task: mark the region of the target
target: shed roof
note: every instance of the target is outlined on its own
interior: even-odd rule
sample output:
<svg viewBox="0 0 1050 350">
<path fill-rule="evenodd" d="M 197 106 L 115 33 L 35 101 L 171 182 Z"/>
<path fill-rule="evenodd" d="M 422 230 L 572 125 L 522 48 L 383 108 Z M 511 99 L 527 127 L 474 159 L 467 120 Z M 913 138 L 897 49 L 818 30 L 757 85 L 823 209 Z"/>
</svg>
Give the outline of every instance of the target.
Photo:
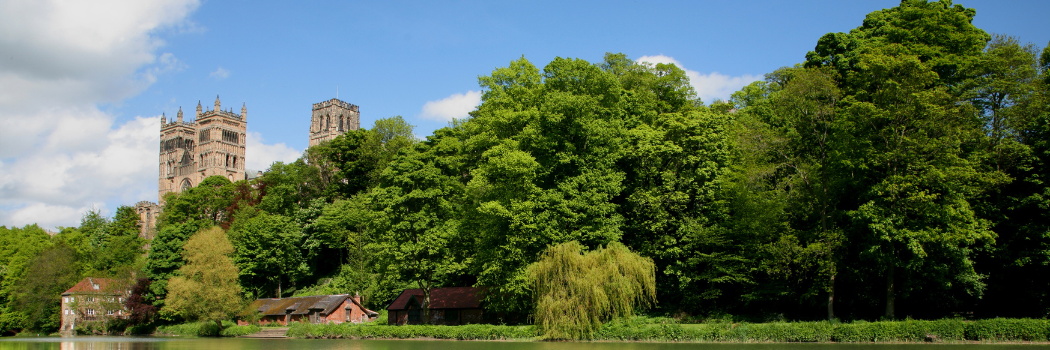
<svg viewBox="0 0 1050 350">
<path fill-rule="evenodd" d="M 116 279 L 88 277 L 83 279 L 75 285 L 61 294 L 64 296 L 74 294 L 99 294 L 116 295 L 126 293 L 130 288 L 130 282 Z"/>
<path fill-rule="evenodd" d="M 446 288 L 436 288 L 431 290 L 431 294 L 430 309 L 460 309 L 481 308 L 481 302 L 477 288 L 473 287 L 450 287 Z M 421 303 L 424 294 L 421 289 L 406 289 L 388 306 L 387 310 L 402 310 L 406 309 L 411 299 L 415 298 L 417 303 Z"/>
<path fill-rule="evenodd" d="M 344 302 L 349 297 L 348 293 L 338 295 L 325 295 L 287 298 L 276 298 L 256 299 L 250 306 L 250 308 L 258 311 L 264 315 L 270 316 L 290 314 L 295 315 L 304 315 L 310 313 L 311 310 L 320 310 L 322 314 L 330 314 Z"/>
</svg>

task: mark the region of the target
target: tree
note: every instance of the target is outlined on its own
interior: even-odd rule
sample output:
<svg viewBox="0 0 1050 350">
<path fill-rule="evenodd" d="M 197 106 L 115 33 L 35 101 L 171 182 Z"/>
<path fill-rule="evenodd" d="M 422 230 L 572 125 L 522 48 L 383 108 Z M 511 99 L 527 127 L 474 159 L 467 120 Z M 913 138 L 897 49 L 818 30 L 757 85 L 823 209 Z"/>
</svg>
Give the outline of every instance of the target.
<svg viewBox="0 0 1050 350">
<path fill-rule="evenodd" d="M 379 185 L 371 191 L 373 214 L 368 225 L 369 236 L 375 238 L 367 247 L 374 255 L 373 266 L 379 274 L 396 276 L 403 281 L 413 283 L 423 291 L 422 308 L 424 312 L 424 322 L 429 323 L 430 291 L 445 278 L 459 274 L 464 268 L 464 249 L 456 249 L 458 244 L 464 244 L 458 231 L 460 210 L 458 203 L 463 190 L 462 184 L 456 180 L 457 173 L 442 164 L 442 152 L 447 149 L 446 142 L 455 142 L 453 138 L 443 137 L 440 129 L 435 135 L 394 160 L 383 173 Z"/>
<path fill-rule="evenodd" d="M 148 296 L 150 292 L 149 286 L 152 282 L 147 278 L 138 278 L 134 286 L 132 286 L 130 293 L 124 303 L 124 307 L 129 311 L 128 317 L 132 324 L 146 324 L 152 322 L 155 317 L 158 309 L 148 301 Z"/>
<path fill-rule="evenodd" d="M 242 211 L 232 227 L 229 235 L 235 251 L 234 261 L 237 266 L 242 284 L 254 296 L 267 295 L 271 290 L 276 297 L 282 297 L 284 282 L 295 285 L 296 280 L 309 272 L 302 254 L 303 246 L 303 235 L 299 228 L 289 217 L 261 212 L 256 212 L 251 207 Z"/>
<path fill-rule="evenodd" d="M 50 332 L 57 330 L 61 324 L 61 293 L 77 283 L 80 277 L 74 250 L 63 242 L 59 242 L 43 251 L 32 260 L 28 266 L 14 297 L 14 310 L 26 316 L 25 328 L 35 330 Z"/>
<path fill-rule="evenodd" d="M 110 236 L 137 236 L 140 231 L 139 223 L 140 217 L 136 212 L 134 208 L 124 205 L 118 206 L 118 208 L 110 224 L 109 231 Z"/>
<path fill-rule="evenodd" d="M 221 321 L 229 319 L 242 309 L 243 305 L 240 286 L 237 281 L 239 272 L 230 255 L 234 252 L 233 246 L 227 238 L 225 232 L 216 226 L 199 231 L 185 243 L 183 256 L 186 262 L 179 270 L 179 275 L 171 278 L 168 283 L 169 292 L 165 307 L 168 311 L 192 320 L 215 321 L 222 330 Z"/>
<path fill-rule="evenodd" d="M 538 260 L 528 266 L 529 280 L 535 291 L 535 318 L 541 334 L 550 339 L 588 339 L 603 323 L 613 319 L 631 316 L 636 308 L 656 303 L 655 271 L 653 261 L 632 252 L 622 244 L 614 242 L 605 247 L 585 253 L 582 244 L 572 241 L 548 247 Z"/>
<path fill-rule="evenodd" d="M 205 179 L 199 184 L 180 193 L 171 192 L 165 196 L 165 207 L 158 219 L 158 231 L 169 225 L 175 225 L 195 220 L 205 220 L 218 225 L 228 226 L 233 219 L 233 213 L 228 212 L 227 208 L 231 207 L 233 203 L 235 186 L 230 180 L 222 176 L 216 175 Z"/>
<path fill-rule="evenodd" d="M 176 223 L 163 226 L 151 243 L 145 266 L 145 274 L 152 282 L 149 287 L 156 306 L 160 307 L 164 306 L 164 299 L 168 291 L 168 281 L 177 274 L 180 268 L 185 264 L 183 247 L 187 240 L 196 233 L 214 224 L 204 220 L 190 220 L 183 223 Z"/>
<path fill-rule="evenodd" d="M 960 102 L 961 87 L 971 76 L 966 69 L 977 62 L 990 36 L 971 24 L 975 11 L 944 1 L 903 1 L 898 7 L 870 13 L 860 27 L 848 33 L 826 34 L 807 56 L 806 68 L 829 67 L 837 72 L 836 82 L 845 93 L 838 111 L 843 130 L 834 147 L 842 172 L 852 174 L 843 190 L 843 207 L 852 220 L 854 234 L 848 239 L 867 264 L 857 266 L 859 276 L 883 275 L 885 292 L 885 317 L 896 318 L 897 296 L 922 290 L 922 295 L 941 294 L 930 300 L 941 302 L 940 308 L 950 308 L 958 304 L 960 297 L 980 295 L 984 285 L 973 267 L 972 251 L 994 241 L 994 234 L 975 212 L 972 203 L 987 188 L 1003 181 L 1002 174 L 983 169 L 972 150 L 981 140 L 981 123 L 973 109 Z M 873 282 L 865 277 L 855 282 L 869 285 Z M 872 264 L 881 268 L 869 269 Z"/>
</svg>

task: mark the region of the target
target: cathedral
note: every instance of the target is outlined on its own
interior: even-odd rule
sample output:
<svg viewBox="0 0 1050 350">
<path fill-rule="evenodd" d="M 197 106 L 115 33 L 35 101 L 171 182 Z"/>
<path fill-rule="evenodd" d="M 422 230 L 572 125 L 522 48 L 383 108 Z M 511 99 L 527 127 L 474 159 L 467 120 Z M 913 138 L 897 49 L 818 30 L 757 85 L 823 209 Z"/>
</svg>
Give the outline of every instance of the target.
<svg viewBox="0 0 1050 350">
<path fill-rule="evenodd" d="M 162 114 L 160 130 L 158 195 L 158 204 L 147 201 L 137 203 L 135 208 L 140 217 L 141 237 L 149 239 L 154 237 L 156 220 L 164 204 L 164 196 L 168 193 L 178 193 L 197 185 L 206 178 L 213 176 L 224 176 L 232 182 L 247 179 L 245 166 L 247 115 L 246 104 L 243 104 L 239 115 L 231 109 L 223 110 L 218 95 L 214 104 L 214 109 L 203 109 L 199 101 L 193 121 L 185 121 L 180 107 L 175 120 L 169 121 Z M 359 107 L 334 98 L 313 105 L 309 133 L 309 147 L 331 140 L 347 131 L 359 130 Z"/>
</svg>

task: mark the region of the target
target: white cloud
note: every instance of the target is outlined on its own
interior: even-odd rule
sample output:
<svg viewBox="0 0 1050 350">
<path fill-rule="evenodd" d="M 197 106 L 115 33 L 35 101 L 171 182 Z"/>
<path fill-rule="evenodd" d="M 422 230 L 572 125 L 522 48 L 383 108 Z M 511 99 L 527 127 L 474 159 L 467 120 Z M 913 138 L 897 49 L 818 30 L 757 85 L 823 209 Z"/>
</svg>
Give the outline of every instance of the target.
<svg viewBox="0 0 1050 350">
<path fill-rule="evenodd" d="M 231 73 L 227 70 L 223 68 L 221 66 L 216 70 L 214 71 L 209 74 L 209 77 L 213 79 L 220 80 L 228 78 Z"/>
<path fill-rule="evenodd" d="M 705 74 L 685 68 L 682 64 L 675 59 L 671 57 L 663 55 L 656 55 L 654 56 L 643 56 L 637 59 L 637 62 L 646 62 L 654 64 L 663 63 L 672 63 L 685 71 L 698 95 L 705 103 L 709 104 L 716 99 L 728 100 L 734 92 L 751 83 L 762 79 L 762 75 L 751 75 L 747 74 L 735 77 L 713 72 L 709 74 Z"/>
<path fill-rule="evenodd" d="M 264 140 L 259 132 L 248 132 L 246 142 L 246 169 L 251 170 L 266 171 L 275 161 L 280 161 L 286 163 L 292 162 L 300 157 L 301 152 L 294 149 L 288 146 L 284 143 L 279 143 L 271 145 L 263 144 Z"/>
<path fill-rule="evenodd" d="M 157 52 L 164 44 L 157 33 L 169 29 L 194 28 L 185 18 L 200 5 L 198 0 L 163 0 L 159 1 L 109 0 L 93 1 L 52 0 L 48 1 L 0 1 L 0 122 L 0 225 L 23 225 L 37 222 L 46 228 L 77 225 L 82 214 L 95 206 L 109 215 L 106 203 L 132 204 L 140 200 L 156 200 L 159 116 L 139 117 L 121 124 L 115 123 L 115 118 L 98 108 L 99 104 L 118 102 L 142 92 L 165 73 L 181 69 L 184 65 L 172 54 Z"/>
<path fill-rule="evenodd" d="M 481 91 L 469 91 L 463 94 L 455 93 L 441 100 L 426 102 L 422 108 L 421 117 L 434 120 L 450 121 L 455 118 L 460 119 L 468 117 L 468 113 L 474 109 L 481 103 Z"/>
</svg>

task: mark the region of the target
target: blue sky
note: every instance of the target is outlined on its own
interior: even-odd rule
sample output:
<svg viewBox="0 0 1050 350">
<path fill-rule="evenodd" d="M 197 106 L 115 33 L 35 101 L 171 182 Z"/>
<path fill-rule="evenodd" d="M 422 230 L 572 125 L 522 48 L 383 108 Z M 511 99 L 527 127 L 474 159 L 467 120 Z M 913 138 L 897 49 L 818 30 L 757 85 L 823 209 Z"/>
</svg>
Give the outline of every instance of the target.
<svg viewBox="0 0 1050 350">
<path fill-rule="evenodd" d="M 218 93 L 225 108 L 247 104 L 249 129 L 248 166 L 261 169 L 275 160 L 293 160 L 306 146 L 311 104 L 336 97 L 361 107 L 361 125 L 367 127 L 376 119 L 402 114 L 422 137 L 447 124 L 448 118 L 464 116 L 478 97 L 477 77 L 522 56 L 541 67 L 557 56 L 599 61 L 605 52 L 622 52 L 635 59 L 678 63 L 690 72 L 692 82 L 706 102 L 723 97 L 767 72 L 800 62 L 822 34 L 855 29 L 869 12 L 898 5 L 899 1 L 699 1 L 665 2 L 634 1 L 588 2 L 543 1 L 441 2 L 296 2 L 163 0 L 143 3 L 124 0 L 107 0 L 84 4 L 74 1 L 1 1 L 0 6 L 0 54 L 0 102 L 0 225 L 19 226 L 36 221 L 47 227 L 76 225 L 84 211 L 95 207 L 110 215 L 117 206 L 143 200 L 156 201 L 158 117 L 162 112 L 173 118 L 179 107 L 192 112 L 198 101 L 209 107 Z M 991 33 L 1009 34 L 1042 47 L 1050 40 L 1045 14 L 1050 12 L 1050 1 L 954 1 L 977 10 L 975 25 Z"/>
</svg>

